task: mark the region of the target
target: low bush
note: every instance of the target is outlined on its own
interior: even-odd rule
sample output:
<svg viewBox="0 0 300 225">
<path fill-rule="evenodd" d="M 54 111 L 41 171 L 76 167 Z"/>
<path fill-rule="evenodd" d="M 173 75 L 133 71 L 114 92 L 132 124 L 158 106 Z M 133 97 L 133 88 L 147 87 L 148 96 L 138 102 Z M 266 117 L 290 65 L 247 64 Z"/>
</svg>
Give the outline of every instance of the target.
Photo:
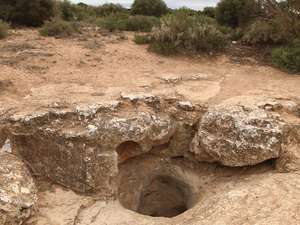
<svg viewBox="0 0 300 225">
<path fill-rule="evenodd" d="M 183 12 L 179 12 L 167 16 L 161 19 L 161 27 L 154 28 L 152 37 L 153 41 L 150 48 L 151 49 L 156 52 L 164 54 L 171 54 L 177 52 L 189 52 L 193 53 L 217 51 L 222 50 L 225 46 L 227 41 L 225 35 L 221 32 L 213 19 L 208 17 L 202 16 L 191 16 Z"/>
<path fill-rule="evenodd" d="M 54 20 L 46 22 L 40 30 L 39 30 L 41 35 L 44 36 L 63 37 L 67 37 L 71 36 L 75 33 L 78 33 L 79 31 L 78 25 L 74 23 L 61 20 L 62 19 L 54 19 Z"/>
<path fill-rule="evenodd" d="M 154 26 L 159 25 L 160 22 L 158 18 L 150 16 L 144 16 L 138 15 L 134 16 L 130 16 L 127 14 L 121 13 L 123 14 L 113 14 L 104 18 L 100 20 L 99 25 L 105 29 L 112 31 L 118 30 L 123 31 L 133 31 L 150 32 Z"/>
<path fill-rule="evenodd" d="M 214 7 L 205 7 L 202 12 L 203 14 L 204 15 L 208 17 L 215 18 L 216 14 L 216 8 Z"/>
<path fill-rule="evenodd" d="M 261 13 L 261 8 L 258 2 L 260 1 L 250 0 L 221 0 L 218 4 L 215 11 L 215 16 L 219 24 L 229 26 L 235 28 L 239 26 L 243 26 L 245 25 L 254 18 Z"/>
<path fill-rule="evenodd" d="M 293 35 L 286 30 L 282 25 L 274 19 L 272 20 L 259 20 L 254 22 L 247 28 L 243 37 L 242 40 L 244 43 L 252 45 L 265 44 L 280 44 L 288 42 L 292 37 Z"/>
<path fill-rule="evenodd" d="M 45 21 L 50 19 L 54 14 L 54 0 L 0 0 L 0 19 L 19 25 L 34 26 L 38 26 L 42 25 Z"/>
<path fill-rule="evenodd" d="M 151 35 L 143 35 L 135 34 L 134 38 L 134 42 L 139 45 L 141 45 L 150 44 L 151 42 Z"/>
<path fill-rule="evenodd" d="M 282 69 L 292 73 L 299 73 L 300 71 L 300 40 L 298 39 L 293 42 L 293 43 L 286 47 L 277 48 L 272 51 L 272 61 L 274 65 Z"/>
<path fill-rule="evenodd" d="M 131 31 L 135 31 L 150 32 L 154 26 L 158 26 L 160 24 L 160 20 L 156 17 L 148 16 L 137 15 L 135 16 L 131 16 L 127 19 L 126 24 L 126 30 Z"/>
<path fill-rule="evenodd" d="M 60 15 L 58 16 L 62 17 L 60 18 L 66 21 L 72 21 L 76 19 L 76 6 L 69 1 L 67 0 L 63 0 L 65 1 L 59 1 L 57 2 Z"/>
<path fill-rule="evenodd" d="M 131 13 L 134 15 L 138 15 L 155 16 L 159 17 L 167 13 L 168 11 L 168 9 L 166 3 L 162 0 L 135 0 L 133 4 L 131 9 Z"/>
<path fill-rule="evenodd" d="M 74 4 L 67 0 L 63 0 L 65 1 L 56 1 L 55 4 L 55 16 L 62 19 L 66 21 L 94 21 L 96 18 L 96 8 L 85 4 L 84 3 Z"/>
<path fill-rule="evenodd" d="M 8 35 L 9 25 L 6 23 L 2 21 L 0 21 L 0 39 L 3 39 L 7 37 Z"/>
<path fill-rule="evenodd" d="M 116 14 L 112 14 L 106 17 L 99 19 L 98 18 L 97 25 L 101 27 L 103 27 L 102 28 L 110 31 L 110 32 L 118 30 L 122 30 L 120 31 L 126 30 L 126 21 L 128 20 L 129 16 L 128 14 L 123 13 L 120 13 Z"/>
<path fill-rule="evenodd" d="M 199 11 L 186 7 L 180 7 L 182 8 L 175 9 L 171 9 L 170 12 L 171 14 L 175 14 L 180 13 L 185 14 L 191 16 L 196 16 L 201 14 L 201 11 Z"/>
<path fill-rule="evenodd" d="M 126 12 L 126 9 L 121 6 L 120 4 L 107 3 L 100 6 L 96 7 L 95 11 L 96 11 L 97 16 L 99 16 L 103 17 L 108 16 L 112 14 L 115 14 L 122 13 Z"/>
<path fill-rule="evenodd" d="M 157 41 L 152 41 L 150 46 L 149 49 L 149 50 L 159 54 L 167 56 L 172 55 L 178 53 L 178 46 L 171 42 L 163 42 L 159 41 L 155 40 Z"/>
</svg>

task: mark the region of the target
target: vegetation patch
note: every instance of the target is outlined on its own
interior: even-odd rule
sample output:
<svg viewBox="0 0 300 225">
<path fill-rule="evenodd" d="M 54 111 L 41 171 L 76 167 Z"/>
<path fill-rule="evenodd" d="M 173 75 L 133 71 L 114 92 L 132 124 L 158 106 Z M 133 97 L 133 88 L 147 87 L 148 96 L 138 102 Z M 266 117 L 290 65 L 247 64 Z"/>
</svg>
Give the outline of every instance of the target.
<svg viewBox="0 0 300 225">
<path fill-rule="evenodd" d="M 55 17 L 57 17 L 67 21 L 85 21 L 90 22 L 95 20 L 97 15 L 96 14 L 96 8 L 92 6 L 87 5 L 83 3 L 76 4 L 72 4 L 70 1 L 66 0 L 62 1 L 56 1 L 55 4 Z"/>
<path fill-rule="evenodd" d="M 54 16 L 54 1 L 52 0 L 0 0 L 0 19 L 10 22 L 17 25 L 36 26 L 40 26 L 47 20 Z"/>
<path fill-rule="evenodd" d="M 166 14 L 168 12 L 168 8 L 166 4 L 163 0 L 135 0 L 132 6 L 131 13 L 134 15 L 138 15 L 155 16 L 159 17 Z"/>
<path fill-rule="evenodd" d="M 272 51 L 272 61 L 274 65 L 282 69 L 292 73 L 299 73 L 300 71 L 300 40 L 298 39 L 293 42 L 293 43 L 286 47 L 283 47 L 277 48 Z"/>
<path fill-rule="evenodd" d="M 114 14 L 122 13 L 126 13 L 127 9 L 126 9 L 119 4 L 107 3 L 100 6 L 96 7 L 95 11 L 96 11 L 97 16 L 103 17 L 108 16 Z"/>
<path fill-rule="evenodd" d="M 243 36 L 242 41 L 247 44 L 253 45 L 264 44 L 280 44 L 288 42 L 293 36 L 292 34 L 285 29 L 284 29 L 280 23 L 274 19 L 272 20 L 260 20 L 256 21 L 250 25 Z"/>
<path fill-rule="evenodd" d="M 139 45 L 141 45 L 150 44 L 152 40 L 152 39 L 151 35 L 143 35 L 135 34 L 134 38 L 134 42 Z"/>
<path fill-rule="evenodd" d="M 64 21 L 60 19 L 56 19 L 46 22 L 40 30 L 40 34 L 43 36 L 48 36 L 59 37 L 59 38 L 72 36 L 74 34 L 79 32 L 78 24 L 77 24 L 70 22 Z"/>
<path fill-rule="evenodd" d="M 221 0 L 218 4 L 215 11 L 215 16 L 219 24 L 228 26 L 234 28 L 242 26 L 246 24 L 252 19 L 261 14 L 261 8 L 257 1 L 253 0 Z"/>
<path fill-rule="evenodd" d="M 219 30 L 217 25 L 213 19 L 205 16 L 197 15 L 190 15 L 183 11 L 178 11 L 175 13 L 167 16 L 162 19 L 160 27 L 154 29 L 152 39 L 153 41 L 150 47 L 153 51 L 164 54 L 169 54 L 177 52 L 188 52 L 192 53 L 207 52 L 219 51 L 223 49 L 226 45 L 227 41 L 225 35 Z"/>
<path fill-rule="evenodd" d="M 141 15 L 131 16 L 127 14 L 121 13 L 117 13 L 119 14 L 111 14 L 111 15 L 99 20 L 98 25 L 107 30 L 112 31 L 118 30 L 121 31 L 133 31 L 150 32 L 154 26 L 156 26 L 160 24 L 160 20 L 158 18 L 150 16 L 143 16 Z"/>
</svg>

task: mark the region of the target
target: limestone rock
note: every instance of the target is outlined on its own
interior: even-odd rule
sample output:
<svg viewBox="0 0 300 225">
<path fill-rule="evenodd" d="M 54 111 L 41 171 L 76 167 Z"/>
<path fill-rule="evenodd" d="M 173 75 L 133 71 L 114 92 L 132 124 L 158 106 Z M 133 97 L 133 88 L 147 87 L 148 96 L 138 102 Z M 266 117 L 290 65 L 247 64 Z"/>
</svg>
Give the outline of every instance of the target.
<svg viewBox="0 0 300 225">
<path fill-rule="evenodd" d="M 21 224 L 24 220 L 30 216 L 33 208 L 37 200 L 37 192 L 36 187 L 31 176 L 29 172 L 23 163 L 16 157 L 10 154 L 6 153 L 0 153 L 0 225 L 14 225 Z"/>
<path fill-rule="evenodd" d="M 289 172 L 300 171 L 300 123 L 298 124 L 289 125 L 287 129 L 288 129 L 285 142 L 282 146 L 282 152 L 280 158 L 276 160 L 276 169 L 281 172 Z"/>
<path fill-rule="evenodd" d="M 283 133 L 280 120 L 263 110 L 253 106 L 249 107 L 234 105 L 219 105 L 208 110 L 208 111 L 202 118 L 198 132 L 192 142 L 190 150 L 196 157 L 199 161 L 218 162 L 227 166 L 241 166 L 254 165 L 273 158 L 278 158 L 281 150 L 282 134 Z"/>
<path fill-rule="evenodd" d="M 124 111 L 119 110 L 114 113 L 110 111 L 101 112 L 97 109 L 91 110 L 71 112 L 55 115 L 55 119 L 49 119 L 48 115 L 35 117 L 31 116 L 25 117 L 31 119 L 24 121 L 23 119 L 14 128 L 14 134 L 11 139 L 12 144 L 14 151 L 22 157 L 30 165 L 34 175 L 46 177 L 58 183 L 77 191 L 82 192 L 92 191 L 97 193 L 105 198 L 114 198 L 115 192 L 115 184 L 118 163 L 133 157 L 149 152 L 155 147 L 163 146 L 169 142 L 176 129 L 176 124 L 170 116 L 165 113 L 157 113 L 153 111 L 149 107 L 148 113 L 146 110 L 138 112 L 134 110 L 125 108 Z M 87 107 L 87 109 L 92 109 L 92 107 Z"/>
</svg>

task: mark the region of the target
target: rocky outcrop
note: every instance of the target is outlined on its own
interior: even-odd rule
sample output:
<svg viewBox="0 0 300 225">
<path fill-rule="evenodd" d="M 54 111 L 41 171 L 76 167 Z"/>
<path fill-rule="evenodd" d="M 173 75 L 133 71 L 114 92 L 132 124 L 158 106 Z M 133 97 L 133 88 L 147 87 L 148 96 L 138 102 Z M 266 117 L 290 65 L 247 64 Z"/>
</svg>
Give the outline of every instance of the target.
<svg viewBox="0 0 300 225">
<path fill-rule="evenodd" d="M 10 154 L 6 153 L 0 152 L 0 225 L 18 225 L 20 224 L 31 215 L 34 206 L 37 200 L 37 190 L 34 182 L 29 172 L 24 164 L 16 157 Z"/>
<path fill-rule="evenodd" d="M 190 151 L 193 152 L 198 161 L 217 162 L 227 166 L 244 166 L 257 164 L 269 159 L 278 158 L 280 154 L 283 133 L 280 118 L 276 118 L 264 110 L 257 107 L 250 107 L 235 105 L 221 105 L 210 108 L 207 113 L 203 116 L 199 125 L 199 129 L 197 134 L 193 140 Z"/>
<path fill-rule="evenodd" d="M 118 164 L 137 156 L 151 152 L 158 155 L 183 156 L 188 149 L 190 141 L 194 135 L 194 126 L 203 112 L 202 106 L 195 106 L 190 103 L 180 103 L 176 99 L 166 100 L 155 96 L 140 94 L 122 94 L 119 100 L 104 104 L 102 103 L 86 106 L 77 105 L 69 110 L 53 108 L 46 111 L 24 115 L 14 115 L 7 119 L 9 124 L 8 128 L 13 151 L 27 161 L 35 175 L 49 178 L 55 182 L 80 192 L 92 192 L 97 193 L 99 197 L 106 199 L 116 199 L 117 189 Z"/>
</svg>

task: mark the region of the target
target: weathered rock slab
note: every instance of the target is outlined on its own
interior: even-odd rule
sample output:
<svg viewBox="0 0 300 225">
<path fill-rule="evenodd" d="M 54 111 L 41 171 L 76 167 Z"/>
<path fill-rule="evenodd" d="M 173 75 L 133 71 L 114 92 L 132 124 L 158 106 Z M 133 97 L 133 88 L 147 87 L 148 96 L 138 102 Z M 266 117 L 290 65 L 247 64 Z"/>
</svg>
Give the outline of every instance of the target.
<svg viewBox="0 0 300 225">
<path fill-rule="evenodd" d="M 198 132 L 192 142 L 190 151 L 195 154 L 196 158 L 200 161 L 217 162 L 227 166 L 241 166 L 254 165 L 262 162 L 266 160 L 279 157 L 281 151 L 281 147 L 283 132 L 281 126 L 282 125 L 279 117 L 270 114 L 264 110 L 257 107 L 248 107 L 236 105 L 219 105 L 208 110 L 208 111 L 202 118 L 200 123 Z"/>
</svg>

